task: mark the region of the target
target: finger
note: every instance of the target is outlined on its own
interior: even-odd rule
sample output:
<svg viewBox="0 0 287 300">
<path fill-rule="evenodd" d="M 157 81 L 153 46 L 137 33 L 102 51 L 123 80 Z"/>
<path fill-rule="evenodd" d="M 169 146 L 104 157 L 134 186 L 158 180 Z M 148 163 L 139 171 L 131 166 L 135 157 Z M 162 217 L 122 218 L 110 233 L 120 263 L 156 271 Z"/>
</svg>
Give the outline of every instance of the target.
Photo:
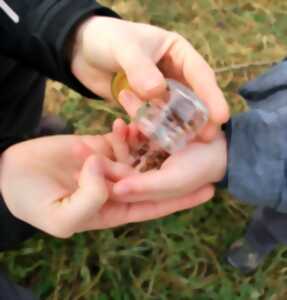
<svg viewBox="0 0 287 300">
<path fill-rule="evenodd" d="M 82 232 L 86 225 L 90 220 L 100 218 L 97 214 L 112 193 L 113 182 L 109 182 L 108 178 L 116 179 L 118 180 L 124 176 L 129 175 L 134 171 L 127 166 L 117 163 L 105 158 L 92 156 L 85 161 L 79 179 L 79 187 L 75 193 L 68 197 L 63 198 L 55 203 L 55 208 L 54 213 L 62 222 L 60 225 L 55 223 L 55 228 L 51 228 L 49 224 L 50 230 L 55 236 L 62 237 L 67 237 L 76 232 Z"/>
<path fill-rule="evenodd" d="M 107 200 L 108 198 L 108 189 L 105 181 L 102 164 L 100 159 L 94 156 L 90 156 L 85 162 L 82 168 L 78 184 L 79 184 L 79 188 L 69 197 L 67 197 L 56 203 L 58 207 L 57 214 L 61 214 L 62 226 L 62 230 L 69 232 L 77 232 L 81 228 L 82 224 L 94 216 Z"/>
<path fill-rule="evenodd" d="M 172 168 L 148 171 L 149 172 L 134 175 L 124 179 L 114 185 L 114 194 L 123 199 L 127 202 L 134 201 L 141 201 L 150 198 L 155 201 L 158 200 L 164 200 L 169 199 L 180 196 L 185 194 L 188 187 L 190 192 L 192 188 L 196 189 L 199 187 L 197 182 L 192 182 L 192 177 L 181 175 L 187 172 L 182 168 L 190 168 L 190 166 L 184 166 L 180 167 L 180 174 L 176 174 L 174 169 Z"/>
<path fill-rule="evenodd" d="M 143 105 L 142 101 L 132 92 L 128 90 L 123 90 L 119 95 L 119 101 L 130 117 L 134 118 L 135 117 L 136 117 L 138 111 Z"/>
<path fill-rule="evenodd" d="M 203 129 L 199 134 L 199 137 L 201 141 L 205 142 L 209 142 L 213 140 L 217 136 L 219 131 L 219 127 L 215 124 L 211 122 L 209 122 Z"/>
<path fill-rule="evenodd" d="M 210 185 L 207 185 L 187 197 L 179 198 L 164 202 L 157 202 L 149 201 L 129 204 L 109 201 L 104 205 L 100 212 L 100 219 L 92 219 L 86 230 L 90 230 L 110 228 L 125 224 L 146 221 L 160 218 L 171 214 L 198 206 L 210 200 L 214 195 L 214 187 Z"/>
<path fill-rule="evenodd" d="M 128 127 L 129 127 L 128 136 L 128 142 L 130 146 L 130 149 L 134 150 L 140 147 L 141 144 L 143 139 L 137 125 L 134 123 L 130 123 Z"/>
<path fill-rule="evenodd" d="M 196 153 L 197 146 L 198 144 L 193 143 L 172 162 L 172 160 L 168 160 L 159 170 L 153 170 L 143 173 L 136 174 L 123 179 L 115 184 L 114 189 L 114 194 L 127 202 L 141 201 L 148 198 L 154 201 L 162 201 L 177 197 L 182 197 L 190 193 L 211 181 L 207 178 L 206 169 L 208 167 L 203 159 L 194 160 L 192 166 L 186 162 L 191 160 L 192 156 L 192 153 Z"/>
<path fill-rule="evenodd" d="M 131 156 L 129 152 L 129 148 L 127 142 L 124 140 L 117 134 L 112 133 L 110 134 L 105 135 L 106 140 L 109 142 L 113 150 L 114 157 L 115 161 L 119 162 L 125 164 L 123 163 L 129 164 L 131 161 Z"/>
<path fill-rule="evenodd" d="M 119 63 L 127 75 L 128 81 L 133 91 L 134 91 L 143 99 L 149 99 L 160 95 L 165 92 L 166 87 L 166 83 L 165 79 L 163 75 L 158 68 L 155 62 L 146 54 L 143 51 L 140 47 L 128 45 L 125 49 L 117 52 L 117 58 Z M 140 67 L 136 62 L 140 62 Z"/>
<path fill-rule="evenodd" d="M 107 134 L 105 137 L 109 142 L 113 150 L 115 160 L 122 163 L 131 163 L 132 159 L 129 148 L 128 141 L 127 142 L 128 137 L 128 133 L 129 129 L 127 124 L 121 119 L 117 119 L 113 124 L 113 131 L 111 134 Z"/>
<path fill-rule="evenodd" d="M 108 143 L 104 137 L 105 136 L 95 135 L 97 136 L 87 135 L 85 136 L 81 136 L 81 138 L 84 143 L 84 144 L 89 147 L 83 149 L 87 151 L 83 151 L 82 147 L 78 147 L 81 149 L 77 149 L 73 152 L 77 152 L 82 153 L 82 157 L 85 154 L 87 158 L 87 154 L 104 155 L 109 158 L 113 159 L 113 152 L 109 142 Z"/>
<path fill-rule="evenodd" d="M 132 168 L 132 167 L 127 164 L 119 163 L 120 162 L 115 162 L 107 158 L 103 157 L 102 158 L 102 165 L 104 174 L 106 178 L 114 182 L 116 182 L 126 177 L 138 174 L 138 172 Z"/>
<path fill-rule="evenodd" d="M 173 199 L 169 201 L 163 202 L 145 202 L 132 205 L 129 210 L 129 214 L 127 218 L 129 221 L 129 223 L 139 222 L 156 219 L 166 216 L 176 212 L 192 208 L 202 204 L 210 200 L 214 195 L 214 187 L 210 185 L 202 188 L 195 192 L 190 196 L 177 199 Z"/>
<path fill-rule="evenodd" d="M 207 106 L 210 114 L 210 118 L 213 122 L 217 124 L 221 124 L 227 122 L 229 115 L 229 109 L 227 103 L 223 94 L 216 81 L 214 72 L 203 58 L 186 40 L 182 39 L 181 42 L 183 47 L 186 49 L 184 57 L 183 73 L 185 79 L 188 83 L 193 89 L 198 96 Z"/>
<path fill-rule="evenodd" d="M 121 119 L 119 118 L 115 120 L 113 124 L 113 132 L 117 135 L 124 141 L 126 141 L 128 134 L 129 129 L 128 125 Z"/>
</svg>

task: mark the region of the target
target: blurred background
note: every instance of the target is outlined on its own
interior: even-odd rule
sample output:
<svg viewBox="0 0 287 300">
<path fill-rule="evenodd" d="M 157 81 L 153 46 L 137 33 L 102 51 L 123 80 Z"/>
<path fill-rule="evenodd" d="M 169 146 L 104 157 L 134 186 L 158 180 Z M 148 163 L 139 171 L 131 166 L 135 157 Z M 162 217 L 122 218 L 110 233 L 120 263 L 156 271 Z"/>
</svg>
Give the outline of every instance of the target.
<svg viewBox="0 0 287 300">
<path fill-rule="evenodd" d="M 287 248 L 279 248 L 253 276 L 243 276 L 225 263 L 224 254 L 232 242 L 242 236 L 252 210 L 251 208 L 241 205 L 224 192 L 219 192 L 213 201 L 204 206 L 157 221 L 140 224 L 134 224 L 116 229 L 78 235 L 67 242 L 43 236 L 28 242 L 17 251 L 0 254 L 0 263 L 19 283 L 32 287 L 43 299 L 58 300 L 138 300 L 144 299 L 167 300 L 283 300 L 287 299 Z M 271 65 L 287 56 L 287 2 L 283 0 L 205 0 L 105 0 L 99 1 L 117 11 L 122 17 L 134 21 L 148 22 L 180 33 L 185 36 L 204 57 L 216 71 L 218 80 L 234 113 L 245 110 L 246 106 L 244 102 L 237 94 L 238 89 L 243 83 L 261 73 Z M 49 82 L 47 87 L 45 111 L 59 114 L 74 125 L 78 133 L 98 134 L 109 131 L 112 121 L 118 117 L 127 118 L 120 107 L 86 99 L 56 82 Z"/>
</svg>

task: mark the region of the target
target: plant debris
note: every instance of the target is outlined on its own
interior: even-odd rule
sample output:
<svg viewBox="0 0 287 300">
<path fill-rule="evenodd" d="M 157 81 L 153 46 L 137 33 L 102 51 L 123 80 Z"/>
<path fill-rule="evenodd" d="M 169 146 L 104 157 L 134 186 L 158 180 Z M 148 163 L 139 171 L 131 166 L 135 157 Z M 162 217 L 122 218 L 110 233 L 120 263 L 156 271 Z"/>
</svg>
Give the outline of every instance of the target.
<svg viewBox="0 0 287 300">
<path fill-rule="evenodd" d="M 134 167 L 141 172 L 146 172 L 153 169 L 160 169 L 165 160 L 171 155 L 165 151 L 158 148 L 154 147 L 147 143 L 145 143 L 136 151 L 134 156 L 135 158 L 135 162 L 134 160 L 133 167 Z"/>
</svg>

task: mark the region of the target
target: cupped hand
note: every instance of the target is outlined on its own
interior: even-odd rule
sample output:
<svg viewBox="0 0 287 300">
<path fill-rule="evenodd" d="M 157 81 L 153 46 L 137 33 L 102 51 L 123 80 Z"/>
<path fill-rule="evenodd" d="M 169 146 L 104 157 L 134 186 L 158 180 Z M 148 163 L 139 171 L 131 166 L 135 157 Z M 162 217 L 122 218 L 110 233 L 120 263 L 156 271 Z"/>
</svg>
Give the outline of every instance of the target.
<svg viewBox="0 0 287 300">
<path fill-rule="evenodd" d="M 213 141 L 209 143 L 195 142 L 191 144 L 183 150 L 170 156 L 163 164 L 159 170 L 154 170 L 139 174 L 134 174 L 123 179 L 114 185 L 114 193 L 118 200 L 124 202 L 134 202 L 143 201 L 147 199 L 154 201 L 165 202 L 166 200 L 188 196 L 201 189 L 208 188 L 213 189 L 212 184 L 221 180 L 225 174 L 227 161 L 226 146 L 226 142 L 223 134 L 219 134 Z"/>
</svg>

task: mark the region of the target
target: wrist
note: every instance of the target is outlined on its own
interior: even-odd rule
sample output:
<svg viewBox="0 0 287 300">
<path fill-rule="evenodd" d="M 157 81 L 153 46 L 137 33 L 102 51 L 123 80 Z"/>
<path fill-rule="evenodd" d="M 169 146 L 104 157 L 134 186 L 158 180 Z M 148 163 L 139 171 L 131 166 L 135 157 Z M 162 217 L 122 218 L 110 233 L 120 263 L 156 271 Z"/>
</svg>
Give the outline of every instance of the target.
<svg viewBox="0 0 287 300">
<path fill-rule="evenodd" d="M 105 17 L 120 19 L 121 17 L 116 13 L 108 8 L 107 8 L 95 3 L 95 10 L 91 10 L 80 19 L 70 34 L 66 41 L 66 46 L 65 46 L 67 61 L 71 66 L 73 61 L 73 60 L 76 55 L 80 50 L 82 48 L 83 42 L 83 33 L 85 30 L 88 24 L 96 18 L 100 18 Z M 97 36 L 92 37 L 95 39 L 96 37 Z"/>
<path fill-rule="evenodd" d="M 70 66 L 73 62 L 75 58 L 81 50 L 82 49 L 83 41 L 83 34 L 88 24 L 95 18 L 97 18 L 95 16 L 91 16 L 81 22 L 77 28 L 72 32 L 71 32 L 70 36 L 67 41 L 66 48 L 67 60 Z"/>
</svg>

